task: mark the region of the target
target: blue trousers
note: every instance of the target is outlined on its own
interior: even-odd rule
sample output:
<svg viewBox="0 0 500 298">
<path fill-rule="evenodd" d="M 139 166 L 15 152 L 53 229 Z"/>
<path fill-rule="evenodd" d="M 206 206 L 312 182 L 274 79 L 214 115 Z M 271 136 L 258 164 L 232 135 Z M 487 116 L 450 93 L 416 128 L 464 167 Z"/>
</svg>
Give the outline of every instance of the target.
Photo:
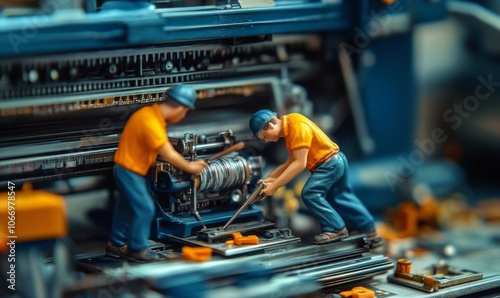
<svg viewBox="0 0 500 298">
<path fill-rule="evenodd" d="M 146 178 L 130 171 L 120 166 L 115 165 L 113 170 L 118 189 L 121 195 L 115 208 L 112 224 L 110 239 L 113 244 L 120 246 L 128 244 L 129 249 L 136 251 L 142 250 L 148 247 L 148 241 L 150 234 L 150 227 L 155 213 L 154 203 L 147 186 Z"/>
<path fill-rule="evenodd" d="M 348 163 L 344 154 L 340 152 L 328 161 L 319 166 L 311 175 L 304 186 L 301 194 L 305 205 L 316 219 L 320 222 L 322 231 L 326 232 L 339 231 L 345 227 L 344 219 L 351 224 L 357 231 L 370 232 L 375 231 L 374 219 L 366 208 L 353 192 L 348 180 Z"/>
</svg>

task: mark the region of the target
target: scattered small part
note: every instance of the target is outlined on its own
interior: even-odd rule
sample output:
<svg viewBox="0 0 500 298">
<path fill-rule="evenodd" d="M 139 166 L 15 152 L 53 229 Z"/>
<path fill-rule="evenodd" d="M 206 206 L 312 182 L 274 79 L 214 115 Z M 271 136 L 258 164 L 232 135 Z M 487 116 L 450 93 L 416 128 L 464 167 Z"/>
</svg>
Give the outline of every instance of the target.
<svg viewBox="0 0 500 298">
<path fill-rule="evenodd" d="M 244 236 L 239 232 L 234 232 L 233 234 L 232 232 L 233 238 L 233 240 L 230 240 L 226 241 L 226 245 L 229 245 L 227 244 L 229 241 L 233 241 L 233 244 L 237 245 L 250 244 L 258 244 L 259 242 L 258 237 L 255 235 Z"/>
<path fill-rule="evenodd" d="M 375 296 L 375 292 L 367 288 L 363 287 L 355 287 L 350 291 L 344 291 L 340 293 L 340 296 L 344 298 L 374 298 Z"/>
<path fill-rule="evenodd" d="M 397 264 L 397 272 L 400 273 L 410 273 L 411 271 L 411 260 L 405 259 L 398 259 Z"/>
<path fill-rule="evenodd" d="M 374 298 L 375 296 L 375 292 L 367 288 L 363 287 L 354 287 L 352 291 L 352 298 Z"/>
<path fill-rule="evenodd" d="M 255 235 L 251 235 L 247 236 L 237 237 L 233 240 L 236 245 L 251 244 L 258 244 L 259 242 L 259 240 L 257 236 Z"/>
<path fill-rule="evenodd" d="M 209 260 L 212 256 L 212 248 L 206 247 L 194 247 L 184 246 L 182 249 L 182 254 L 185 260 L 192 261 L 197 261 L 199 262 Z"/>
</svg>

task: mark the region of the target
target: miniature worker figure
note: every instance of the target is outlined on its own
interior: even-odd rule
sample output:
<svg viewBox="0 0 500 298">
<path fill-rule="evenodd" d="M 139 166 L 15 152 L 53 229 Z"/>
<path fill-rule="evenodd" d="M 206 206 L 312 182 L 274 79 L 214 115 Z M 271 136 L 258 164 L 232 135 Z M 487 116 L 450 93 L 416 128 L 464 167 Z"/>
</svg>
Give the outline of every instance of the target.
<svg viewBox="0 0 500 298">
<path fill-rule="evenodd" d="M 140 109 L 131 116 L 124 128 L 114 159 L 114 175 L 120 195 L 113 217 L 110 238 L 106 248 L 106 254 L 125 258 L 137 261 L 153 261 L 159 259 L 159 255 L 152 252 L 148 249 L 148 241 L 150 233 L 150 226 L 155 212 L 153 199 L 150 194 L 145 177 L 150 167 L 154 165 L 158 155 L 174 166 L 186 172 L 199 175 L 207 164 L 203 161 L 186 161 L 182 155 L 177 152 L 167 138 L 167 124 L 174 124 L 183 120 L 190 109 L 194 109 L 196 98 L 196 92 L 188 85 L 176 85 L 166 91 L 164 101 Z"/>
<path fill-rule="evenodd" d="M 284 138 L 289 155 L 285 163 L 278 166 L 263 180 L 268 186 L 261 192 L 271 197 L 278 188 L 288 183 L 305 169 L 312 173 L 303 188 L 301 196 L 305 205 L 321 225 L 322 233 L 314 237 L 314 243 L 322 244 L 341 240 L 349 236 L 344 219 L 354 226 L 357 232 L 376 238 L 374 219 L 362 203 L 353 192 L 348 181 L 348 163 L 344 154 L 339 151 L 339 147 L 316 125 L 312 121 L 301 114 L 293 113 L 278 118 L 275 113 L 265 108 L 256 112 L 249 121 L 250 128 L 255 136 L 266 141 L 277 142 L 280 138 Z"/>
</svg>

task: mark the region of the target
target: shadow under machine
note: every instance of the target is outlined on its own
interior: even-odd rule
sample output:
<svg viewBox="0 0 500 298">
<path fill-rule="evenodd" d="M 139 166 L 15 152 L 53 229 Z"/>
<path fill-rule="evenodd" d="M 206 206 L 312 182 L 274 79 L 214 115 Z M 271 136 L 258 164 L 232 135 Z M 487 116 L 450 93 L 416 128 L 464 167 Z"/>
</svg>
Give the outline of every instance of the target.
<svg viewBox="0 0 500 298">
<path fill-rule="evenodd" d="M 168 137 L 177 150 L 187 159 L 211 160 L 200 176 L 186 174 L 159 158 L 147 177 L 155 202 L 156 210 L 151 237 L 166 246 L 186 245 L 211 247 L 225 262 L 213 264 L 214 270 L 176 263 L 169 267 L 157 264 L 154 271 L 140 265 L 129 268 L 128 283 L 146 279 L 155 291 L 171 295 L 180 285 L 162 284 L 182 266 L 182 271 L 206 281 L 206 292 L 217 293 L 210 281 L 224 279 L 236 284 L 252 275 L 254 268 L 245 267 L 249 261 L 261 264 L 266 277 L 276 277 L 276 286 L 285 293 L 290 282 L 312 283 L 302 291 L 312 291 L 384 273 L 393 266 L 386 256 L 367 254 L 371 243 L 361 234 L 338 243 L 316 246 L 299 239 L 286 227 L 279 226 L 266 218 L 272 211 L 265 201 L 245 207 L 226 229 L 222 229 L 258 188 L 258 180 L 263 177 L 269 153 L 253 136 L 248 127 L 248 119 L 257 109 L 270 108 L 281 114 L 297 112 L 313 117 L 313 102 L 305 85 L 332 73 L 331 67 L 339 67 L 337 57 L 339 45 L 354 25 L 365 17 L 367 8 L 382 9 L 387 5 L 378 2 L 365 7 L 366 1 L 339 1 L 225 1 L 210 5 L 184 6 L 178 1 L 156 1 L 156 6 L 146 1 L 86 1 L 86 11 L 55 1 L 41 7 L 47 18 L 45 23 L 33 23 L 33 14 L 24 16 L 7 15 L 10 11 L 6 9 L 1 17 L 0 52 L 0 118 L 2 146 L 0 150 L 0 184 L 32 182 L 35 188 L 77 196 L 80 188 L 71 187 L 71 180 L 80 177 L 106 177 L 93 183 L 91 188 L 108 189 L 112 183 L 113 157 L 123 128 L 129 116 L 141 107 L 163 100 L 165 90 L 178 83 L 191 84 L 197 93 L 197 106 L 181 124 L 168 126 Z M 106 279 L 116 273 L 114 266 L 77 257 L 85 276 L 95 283 L 81 282 L 64 290 L 68 296 L 98 291 L 99 278 Z M 227 245 L 234 232 L 258 237 L 258 245 Z M 37 33 L 28 36 L 23 24 L 32 21 Z M 211 159 L 238 144 L 243 144 L 239 150 Z M 371 46 L 374 53 L 385 52 L 375 39 Z M 72 19 L 59 15 L 65 9 L 72 11 Z M 394 137 L 392 141 L 379 140 L 388 146 L 399 139 Z M 366 100 L 379 96 L 377 88 Z M 343 75 L 353 70 L 348 65 L 342 71 Z M 405 4 L 402 10 L 409 14 L 412 10 Z M 406 37 L 393 42 L 406 43 Z M 379 142 L 376 130 L 373 136 Z"/>
</svg>

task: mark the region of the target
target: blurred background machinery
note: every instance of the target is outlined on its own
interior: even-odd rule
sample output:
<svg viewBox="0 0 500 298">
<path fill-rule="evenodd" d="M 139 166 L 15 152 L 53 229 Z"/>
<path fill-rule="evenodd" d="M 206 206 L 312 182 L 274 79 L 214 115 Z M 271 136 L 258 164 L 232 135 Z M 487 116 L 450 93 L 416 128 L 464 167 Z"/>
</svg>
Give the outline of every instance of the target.
<svg viewBox="0 0 500 298">
<path fill-rule="evenodd" d="M 282 113 L 300 112 L 310 117 L 338 143 L 351 162 L 350 174 L 354 190 L 380 222 L 379 231 L 388 243 L 383 253 L 391 257 L 422 258 L 412 265 L 417 271 L 444 256 L 467 270 L 482 272 L 483 279 L 463 288 L 438 290 L 456 296 L 481 292 L 485 295 L 499 287 L 498 273 L 488 266 L 488 259 L 499 259 L 498 236 L 493 232 L 500 217 L 498 182 L 498 90 L 500 86 L 497 37 L 499 33 L 500 7 L 494 0 L 410 0 L 186 1 L 6 0 L 0 6 L 0 191 L 12 192 L 18 192 L 27 181 L 35 191 L 49 192 L 63 198 L 69 232 L 50 236 L 35 262 L 54 265 L 38 275 L 50 281 L 53 272 L 66 272 L 80 283 L 59 283 L 56 289 L 69 295 L 83 295 L 90 287 L 95 292 L 120 288 L 111 294 L 142 293 L 189 297 L 189 288 L 194 296 L 222 296 L 239 289 L 241 296 L 268 295 L 278 292 L 285 296 L 316 293 L 327 288 L 334 294 L 340 284 L 378 275 L 391 267 L 384 255 L 369 255 L 361 236 L 325 253 L 326 248 L 310 246 L 312 237 L 319 229 L 299 201 L 303 175 L 268 199 L 241 214 L 241 222 L 272 223 L 274 236 L 284 227 L 290 228 L 289 241 L 303 247 L 273 254 L 245 255 L 200 266 L 177 261 L 177 247 L 166 239 L 172 236 L 179 239 L 193 237 L 205 224 L 212 227 L 224 224 L 272 166 L 284 161 L 284 144 L 255 144 L 212 163 L 199 180 L 184 175 L 159 159 L 149 178 L 157 205 L 157 219 L 152 229 L 156 244 L 172 259 L 171 270 L 147 265 L 124 270 L 119 262 L 107 269 L 81 261 L 75 268 L 60 265 L 66 257 L 59 245 L 70 241 L 77 259 L 100 254 L 107 239 L 116 192 L 110 169 L 122 128 L 130 115 L 140 107 L 162 100 L 165 89 L 177 83 L 191 84 L 197 92 L 197 107 L 181 124 L 169 127 L 169 138 L 187 158 L 208 158 L 238 142 L 248 142 L 253 138 L 246 124 L 253 111 L 266 107 Z M 383 278 L 367 285 L 379 289 L 376 295 L 418 295 L 401 286 L 392 286 Z M 359 264 L 354 271 L 342 256 L 352 256 Z M 7 215 L 0 219 L 3 228 L 9 226 Z M 452 259 L 469 255 L 470 263 Z M 3 293 L 10 294 L 6 284 L 1 283 Z M 300 259 L 298 264 L 286 263 L 288 259 Z M 2 256 L 2 269 L 10 263 Z M 17 287 L 24 281 L 18 275 Z"/>
</svg>

